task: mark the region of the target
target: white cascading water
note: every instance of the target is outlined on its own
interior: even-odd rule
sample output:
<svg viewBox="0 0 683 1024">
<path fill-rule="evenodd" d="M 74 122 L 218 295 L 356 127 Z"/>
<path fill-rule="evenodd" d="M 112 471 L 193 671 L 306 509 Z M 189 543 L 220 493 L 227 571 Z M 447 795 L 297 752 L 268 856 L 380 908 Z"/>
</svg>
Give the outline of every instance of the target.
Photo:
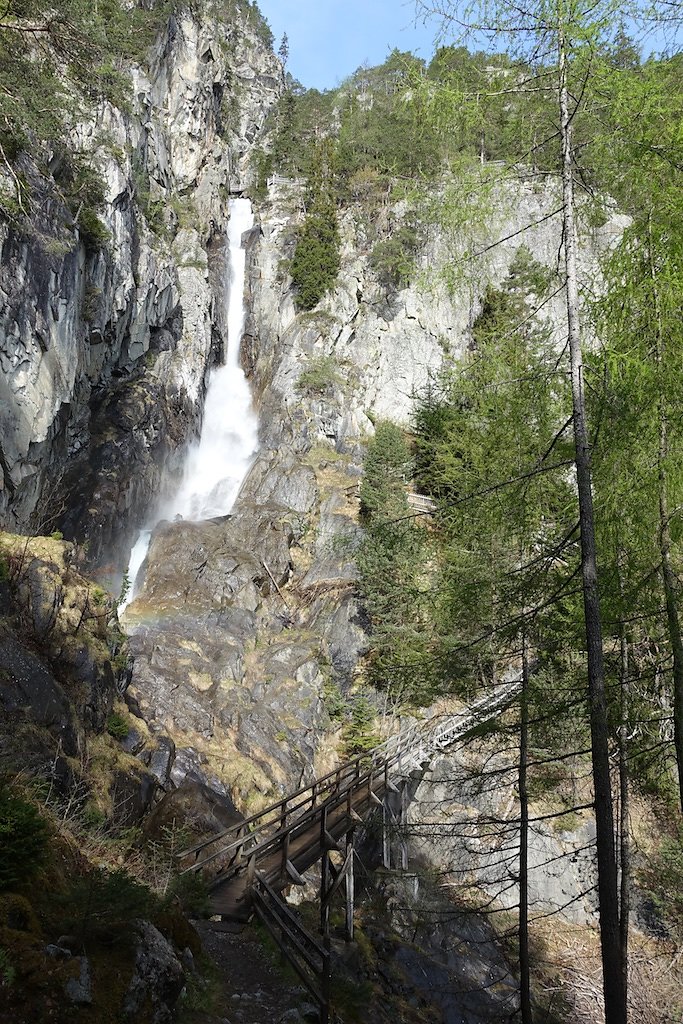
<svg viewBox="0 0 683 1024">
<path fill-rule="evenodd" d="M 233 198 L 230 202 L 230 218 L 228 228 L 229 276 L 227 320 L 228 336 L 225 363 L 212 372 L 208 385 L 200 438 L 189 449 L 181 484 L 174 496 L 159 510 L 158 521 L 179 518 L 198 521 L 228 514 L 232 509 L 242 483 L 256 453 L 258 442 L 258 421 L 252 406 L 249 386 L 240 364 L 240 347 L 246 316 L 244 293 L 246 254 L 241 242 L 243 233 L 253 226 L 253 216 L 250 200 Z M 146 557 L 152 531 L 146 528 L 140 534 L 131 552 L 127 575 L 133 586 L 119 606 L 119 615 L 134 597 L 139 585 L 137 577 Z"/>
</svg>

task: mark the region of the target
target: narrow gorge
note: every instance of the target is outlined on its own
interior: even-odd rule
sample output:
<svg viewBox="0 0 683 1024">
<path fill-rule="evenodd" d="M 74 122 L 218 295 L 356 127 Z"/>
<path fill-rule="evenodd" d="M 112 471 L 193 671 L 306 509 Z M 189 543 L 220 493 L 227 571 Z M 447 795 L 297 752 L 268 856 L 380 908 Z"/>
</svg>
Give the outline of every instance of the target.
<svg viewBox="0 0 683 1024">
<path fill-rule="evenodd" d="M 118 4 L 106 13 L 67 6 L 38 62 L 48 90 L 58 81 L 60 124 L 26 123 L 0 104 L 0 837 L 0 1023 L 291 1024 L 306 1021 L 472 1024 L 530 1018 L 524 990 L 531 976 L 534 1021 L 591 1024 L 603 1021 L 596 819 L 579 582 L 582 565 L 572 448 L 567 312 L 567 218 L 555 138 L 540 142 L 546 99 L 517 98 L 525 79 L 511 59 L 443 45 L 429 62 L 396 51 L 326 92 L 305 88 L 287 71 L 288 43 L 275 54 L 269 25 L 250 0 Z M 632 551 L 622 534 L 653 518 L 629 477 L 667 459 L 628 454 L 627 440 L 662 436 L 627 419 L 628 402 L 651 392 L 630 377 L 634 362 L 601 346 L 619 315 L 650 335 L 650 319 L 618 290 L 640 213 L 627 172 L 607 174 L 597 116 L 584 131 L 576 230 L 597 515 L 612 516 L 599 537 L 616 849 L 631 851 L 620 863 L 622 912 L 630 942 L 629 1021 L 654 1024 L 680 1018 L 680 816 L 675 807 L 676 665 L 662 622 L 661 565 L 679 569 L 680 540 L 655 525 Z M 299 875 L 283 846 L 283 902 L 330 960 L 331 980 L 320 1006 L 284 963 L 251 910 L 235 923 L 211 915 L 210 881 L 182 851 L 233 830 L 246 843 L 262 811 L 356 759 L 358 778 L 388 737 L 428 733 L 507 690 L 509 697 L 455 740 L 385 779 L 374 813 L 349 810 L 349 847 L 333 841 L 322 817 L 320 844 L 334 855 Z M 12 0 L 0 20 L 1 59 L 18 34 L 53 17 L 42 0 L 27 14 Z M 679 270 L 661 270 L 660 322 L 676 306 Z M 85 53 L 96 45 L 97 81 L 82 82 Z M 341 883 L 351 857 L 355 905 Z M 678 422 L 665 416 L 675 463 Z"/>
</svg>

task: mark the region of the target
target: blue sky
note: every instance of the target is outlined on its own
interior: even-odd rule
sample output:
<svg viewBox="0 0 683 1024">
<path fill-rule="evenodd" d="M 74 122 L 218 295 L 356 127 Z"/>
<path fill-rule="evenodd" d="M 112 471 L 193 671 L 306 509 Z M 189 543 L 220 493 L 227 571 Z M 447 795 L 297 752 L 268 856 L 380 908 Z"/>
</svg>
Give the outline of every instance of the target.
<svg viewBox="0 0 683 1024">
<path fill-rule="evenodd" d="M 371 65 L 381 63 L 392 49 L 409 50 L 427 59 L 432 56 L 438 25 L 415 24 L 413 0 L 292 0 L 257 0 L 259 7 L 269 23 L 274 34 L 276 51 L 284 32 L 288 36 L 290 52 L 288 70 L 306 86 L 321 89 L 332 88 L 366 61 Z"/>
</svg>

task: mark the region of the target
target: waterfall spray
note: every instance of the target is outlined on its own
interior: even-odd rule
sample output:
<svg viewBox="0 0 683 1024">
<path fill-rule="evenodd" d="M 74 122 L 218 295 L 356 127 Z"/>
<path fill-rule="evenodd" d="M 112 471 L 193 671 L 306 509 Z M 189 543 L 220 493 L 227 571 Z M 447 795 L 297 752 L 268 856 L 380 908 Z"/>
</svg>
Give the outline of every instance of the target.
<svg viewBox="0 0 683 1024">
<path fill-rule="evenodd" d="M 257 450 L 258 440 L 257 418 L 252 406 L 249 386 L 240 364 L 240 345 L 246 317 L 244 294 L 246 255 L 242 245 L 242 234 L 253 226 L 251 203 L 246 199 L 233 199 L 230 203 L 230 219 L 228 228 L 229 272 L 227 315 L 227 349 L 224 363 L 213 371 L 209 379 L 200 438 L 189 447 L 181 483 L 177 491 L 158 511 L 157 521 L 180 518 L 198 521 L 228 514 L 231 510 Z M 131 552 L 128 569 L 128 577 L 132 584 L 129 593 L 119 607 L 120 613 L 134 597 L 139 585 L 137 577 L 146 557 L 153 529 L 147 528 L 140 533 Z"/>
</svg>

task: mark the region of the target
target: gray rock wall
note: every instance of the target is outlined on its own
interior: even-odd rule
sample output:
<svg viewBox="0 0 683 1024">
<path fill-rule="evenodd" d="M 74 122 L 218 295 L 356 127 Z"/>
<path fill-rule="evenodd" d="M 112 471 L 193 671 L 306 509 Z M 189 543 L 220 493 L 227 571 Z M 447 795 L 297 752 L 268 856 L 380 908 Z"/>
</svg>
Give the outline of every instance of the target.
<svg viewBox="0 0 683 1024">
<path fill-rule="evenodd" d="M 87 241 L 61 199 L 52 179 L 41 179 L 33 166 L 27 169 L 35 185 L 30 229 L 21 235 L 0 221 L 0 523 L 11 529 L 51 530 L 57 526 L 87 545 L 90 560 L 99 563 L 123 550 L 164 482 L 164 469 L 173 474 L 184 443 L 200 422 L 207 370 L 224 343 L 225 278 L 222 263 L 230 193 L 241 190 L 248 179 L 250 150 L 282 88 L 282 68 L 247 23 L 229 24 L 186 16 L 170 20 L 152 55 L 148 71 L 133 70 L 131 110 L 124 112 L 106 104 L 93 111 L 69 140 L 74 151 L 91 153 L 106 188 L 101 218 L 109 239 L 101 249 Z"/>
<path fill-rule="evenodd" d="M 157 528 L 149 551 L 144 587 L 127 613 L 135 662 L 128 698 L 157 735 L 169 734 L 176 747 L 169 778 L 176 785 L 187 777 L 229 792 L 239 809 L 248 812 L 325 770 L 339 740 L 339 729 L 329 716 L 329 685 L 346 696 L 362 678 L 362 657 L 368 646 L 357 594 L 354 554 L 359 539 L 358 490 L 366 441 L 378 416 L 409 423 L 414 396 L 447 359 L 456 358 L 468 343 L 470 328 L 487 286 L 502 282 L 521 240 L 516 236 L 494 252 L 476 278 L 465 275 L 451 294 L 430 268 L 442 267 L 464 242 L 431 229 L 412 285 L 388 296 L 371 267 L 362 209 L 352 206 L 341 213 L 342 265 L 337 286 L 312 312 L 297 314 L 287 268 L 295 231 L 303 216 L 303 189 L 286 184 L 273 186 L 247 241 L 250 312 L 242 347 L 243 363 L 249 374 L 260 419 L 260 448 L 231 516 L 208 523 L 165 523 Z M 557 257 L 561 235 L 553 188 L 520 184 L 502 195 L 482 236 L 513 235 L 529 221 L 540 221 L 523 240 L 549 266 Z M 614 224 L 584 243 L 584 268 L 588 276 L 595 268 L 595 250 L 609 243 Z M 561 340 L 561 297 L 548 307 L 549 324 Z M 401 205 L 381 212 L 387 230 L 403 215 Z M 305 373 L 323 362 L 327 373 L 312 387 Z"/>
</svg>

